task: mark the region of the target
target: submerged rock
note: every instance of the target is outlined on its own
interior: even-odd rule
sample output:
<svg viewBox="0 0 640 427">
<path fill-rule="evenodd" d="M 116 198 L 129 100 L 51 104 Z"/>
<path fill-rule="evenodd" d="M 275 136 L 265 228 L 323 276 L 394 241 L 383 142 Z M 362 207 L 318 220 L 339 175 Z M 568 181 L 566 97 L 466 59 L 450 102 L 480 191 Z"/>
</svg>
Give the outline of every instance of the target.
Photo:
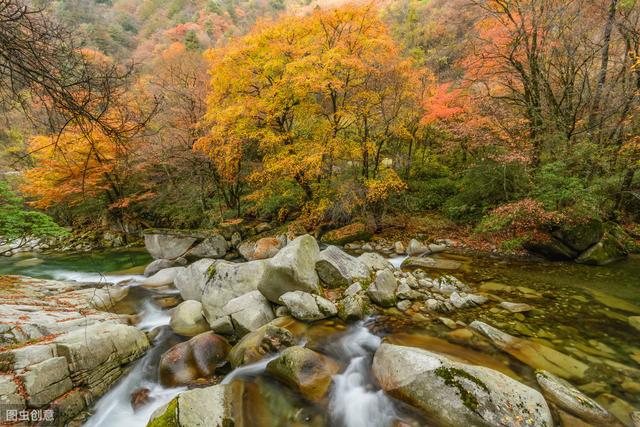
<svg viewBox="0 0 640 427">
<path fill-rule="evenodd" d="M 309 400 L 316 401 L 325 396 L 332 382 L 332 378 L 339 370 L 339 365 L 332 359 L 314 351 L 300 346 L 293 346 L 284 350 L 279 357 L 270 362 L 267 366 L 267 371 L 281 381 L 297 390 Z"/>
<path fill-rule="evenodd" d="M 367 290 L 367 294 L 372 301 L 377 304 L 384 307 L 390 307 L 396 305 L 396 292 L 398 285 L 397 281 L 393 274 L 390 270 L 381 270 L 376 273 L 376 277 L 374 281 Z"/>
<path fill-rule="evenodd" d="M 539 392 L 510 378 L 504 374 L 485 367 L 468 365 L 451 360 L 444 356 L 419 349 L 383 343 L 375 353 L 372 369 L 374 376 L 384 391 L 396 398 L 420 409 L 436 426 L 533 426 L 548 427 L 553 425 L 552 416 L 545 400 Z"/>
<path fill-rule="evenodd" d="M 337 308 L 331 301 L 319 296 L 300 291 L 284 293 L 280 298 L 281 302 L 285 305 L 294 318 L 305 321 L 313 321 L 335 316 L 337 313 Z"/>
<path fill-rule="evenodd" d="M 503 301 L 498 306 L 510 312 L 514 313 L 518 313 L 527 312 L 533 310 L 533 308 L 531 305 L 524 303 L 517 303 Z"/>
<path fill-rule="evenodd" d="M 162 355 L 159 364 L 159 373 L 160 381 L 163 385 L 173 387 L 192 384 L 201 379 L 208 379 L 215 373 L 217 369 L 226 363 L 227 355 L 231 347 L 224 338 L 211 332 L 205 332 L 192 338 L 188 341 L 177 344 Z"/>
<path fill-rule="evenodd" d="M 315 239 L 309 235 L 303 235 L 293 240 L 274 257 L 264 261 L 264 273 L 258 281 L 258 288 L 269 301 L 279 303 L 280 296 L 289 291 L 302 291 L 316 294 L 320 292 L 319 279 L 315 269 L 315 265 L 319 258 L 319 248 Z"/>
<path fill-rule="evenodd" d="M 536 371 L 536 379 L 547 399 L 555 404 L 561 409 L 568 412 L 589 423 L 600 426 L 607 426 L 615 424 L 615 420 L 610 413 L 595 401 L 589 398 L 566 381 L 546 371 Z"/>
<path fill-rule="evenodd" d="M 497 347 L 524 363 L 536 369 L 545 370 L 566 379 L 583 379 L 588 369 L 587 365 L 571 357 L 551 348 L 533 341 L 519 338 L 510 335 L 485 323 L 478 321 L 474 321 L 469 325 L 472 329 L 480 333 L 486 337 Z"/>
<path fill-rule="evenodd" d="M 202 314 L 202 305 L 200 302 L 192 300 L 188 300 L 179 304 L 174 310 L 171 317 L 170 324 L 171 329 L 176 333 L 180 335 L 191 337 L 207 331 L 209 330 L 209 325 Z"/>
<path fill-rule="evenodd" d="M 355 281 L 361 280 L 370 281 L 371 269 L 359 259 L 347 254 L 335 246 L 329 246 L 321 252 L 315 267 L 319 277 L 326 286 L 333 288 L 348 285 Z"/>
</svg>

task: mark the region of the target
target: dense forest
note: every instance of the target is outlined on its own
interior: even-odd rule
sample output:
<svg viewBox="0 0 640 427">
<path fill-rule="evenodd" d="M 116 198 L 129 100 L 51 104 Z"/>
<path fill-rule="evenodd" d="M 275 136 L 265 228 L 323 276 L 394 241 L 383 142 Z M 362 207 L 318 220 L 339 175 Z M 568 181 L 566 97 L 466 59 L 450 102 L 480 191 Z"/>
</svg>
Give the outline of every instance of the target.
<svg viewBox="0 0 640 427">
<path fill-rule="evenodd" d="M 3 171 L 2 204 L 48 213 L 60 226 L 94 227 L 132 233 L 148 227 L 209 228 L 230 217 L 258 218 L 280 224 L 297 218 L 309 229 L 336 228 L 361 219 L 375 230 L 430 211 L 510 251 L 560 225 L 602 221 L 631 236 L 640 234 L 640 114 L 640 8 L 635 0 L 448 0 L 395 0 L 354 5 L 282 0 L 146 0 L 36 1 L 22 10 L 20 1 L 1 1 L 2 115 L 0 165 Z M 36 44 L 37 50 L 21 53 L 16 34 Z M 19 23 L 21 19 L 38 25 L 39 31 Z M 44 232 L 55 234 L 46 222 Z"/>
</svg>

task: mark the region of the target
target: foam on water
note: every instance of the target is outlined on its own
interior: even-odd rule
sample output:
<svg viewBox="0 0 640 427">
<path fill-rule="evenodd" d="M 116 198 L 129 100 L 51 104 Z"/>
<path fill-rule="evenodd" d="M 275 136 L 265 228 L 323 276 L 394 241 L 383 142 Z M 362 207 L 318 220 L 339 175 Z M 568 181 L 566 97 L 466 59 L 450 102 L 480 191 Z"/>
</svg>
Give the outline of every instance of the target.
<svg viewBox="0 0 640 427">
<path fill-rule="evenodd" d="M 400 269 L 401 266 L 404 261 L 405 260 L 409 257 L 405 255 L 400 255 L 402 256 L 397 256 L 390 258 L 388 258 L 388 260 L 395 268 Z"/>
<path fill-rule="evenodd" d="M 141 314 L 140 322 L 136 325 L 139 329 L 146 330 L 150 330 L 159 327 L 169 325 L 171 317 L 168 311 L 163 310 L 148 300 L 144 302 L 143 310 Z"/>
<path fill-rule="evenodd" d="M 142 275 L 112 275 L 93 272 L 83 272 L 64 270 L 52 270 L 47 272 L 52 277 L 56 280 L 67 280 L 88 283 L 117 283 L 129 280 L 136 281 L 140 281 L 146 278 Z"/>
</svg>

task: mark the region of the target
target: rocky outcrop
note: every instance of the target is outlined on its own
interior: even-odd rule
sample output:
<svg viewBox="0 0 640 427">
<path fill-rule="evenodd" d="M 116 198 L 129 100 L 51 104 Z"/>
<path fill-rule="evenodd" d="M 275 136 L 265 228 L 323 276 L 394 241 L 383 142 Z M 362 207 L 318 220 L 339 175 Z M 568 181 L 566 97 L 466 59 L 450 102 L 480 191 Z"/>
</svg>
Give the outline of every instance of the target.
<svg viewBox="0 0 640 427">
<path fill-rule="evenodd" d="M 485 367 L 469 365 L 453 361 L 444 356 L 419 349 L 389 344 L 381 345 L 375 353 L 372 370 L 377 381 L 385 392 L 423 411 L 430 421 L 439 426 L 491 426 L 495 425 L 548 427 L 553 425 L 553 420 L 546 402 L 539 392 L 514 380 L 499 372 Z"/>
<path fill-rule="evenodd" d="M 332 302 L 320 296 L 300 291 L 284 293 L 280 298 L 281 302 L 288 310 L 292 317 L 305 321 L 313 321 L 335 316 L 337 313 L 337 308 Z"/>
<path fill-rule="evenodd" d="M 190 390 L 181 393 L 171 401 L 154 412 L 147 426 L 152 427 L 192 427 L 196 426 L 211 427 L 243 426 L 243 391 L 244 387 L 242 382 L 233 382 L 229 384 L 221 384 L 209 387 Z"/>
<path fill-rule="evenodd" d="M 372 270 L 375 271 L 387 269 L 393 269 L 393 265 L 386 259 L 380 255 L 376 253 L 372 252 L 365 252 L 358 257 L 359 260 Z"/>
<path fill-rule="evenodd" d="M 566 379 L 583 379 L 588 369 L 587 365 L 571 357 L 551 348 L 533 341 L 519 338 L 510 335 L 485 323 L 478 321 L 474 321 L 469 325 L 472 329 L 480 333 L 486 337 L 498 348 L 502 350 L 524 363 L 536 369 L 545 370 Z"/>
<path fill-rule="evenodd" d="M 172 387 L 186 385 L 195 384 L 197 380 L 206 380 L 211 378 L 218 369 L 226 363 L 227 355 L 231 347 L 224 338 L 211 332 L 204 332 L 192 338 L 188 341 L 180 343 L 172 347 L 162 355 L 159 364 L 159 373 L 160 381 L 163 385 Z"/>
<path fill-rule="evenodd" d="M 267 368 L 267 372 L 286 384 L 299 392 L 311 401 L 317 401 L 325 396 L 332 382 L 332 378 L 340 369 L 339 365 L 332 359 L 314 351 L 300 346 L 294 346 L 285 349 L 277 358 L 268 363 Z"/>
<path fill-rule="evenodd" d="M 171 329 L 179 335 L 191 337 L 207 331 L 209 330 L 209 325 L 202 314 L 202 305 L 200 302 L 192 300 L 188 300 L 179 304 L 173 311 L 171 316 L 170 325 Z"/>
<path fill-rule="evenodd" d="M 343 246 L 348 243 L 359 241 L 368 241 L 372 236 L 372 234 L 365 224 L 361 223 L 355 223 L 327 232 L 321 237 L 321 241 L 326 244 Z"/>
<path fill-rule="evenodd" d="M 303 235 L 293 240 L 274 257 L 264 261 L 264 274 L 260 277 L 258 288 L 263 295 L 271 302 L 278 303 L 281 295 L 288 292 L 297 290 L 312 293 L 320 293 L 319 279 L 315 269 L 316 263 L 319 258 L 319 248 L 315 239 L 309 235 Z"/>
<path fill-rule="evenodd" d="M 207 283 L 211 278 L 212 271 L 215 271 L 215 267 L 211 267 L 217 262 L 211 259 L 201 259 L 191 264 L 182 270 L 178 272 L 174 280 L 174 285 L 180 292 L 181 297 L 185 300 L 190 300 L 201 301 Z"/>
<path fill-rule="evenodd" d="M 323 284 L 331 288 L 346 286 L 355 281 L 370 281 L 371 269 L 359 259 L 347 254 L 335 246 L 329 246 L 321 252 L 315 267 L 319 277 Z"/>
<path fill-rule="evenodd" d="M 56 409 L 60 422 L 67 422 L 89 407 L 112 386 L 127 369 L 127 365 L 143 355 L 149 345 L 146 335 L 134 327 L 124 324 L 125 319 L 113 314 L 96 310 L 91 302 L 97 291 L 104 291 L 104 287 L 96 289 L 90 284 L 41 280 L 15 276 L 0 276 L 0 285 L 4 289 L 0 299 L 1 338 L 3 347 L 0 351 L 0 403 L 13 404 L 12 409 L 20 410 L 43 409 Z"/>
<path fill-rule="evenodd" d="M 229 246 L 223 235 L 214 235 L 204 239 L 187 252 L 185 256 L 188 258 L 195 259 L 207 258 L 216 259 L 223 258 L 226 254 Z"/>
<path fill-rule="evenodd" d="M 150 230 L 145 233 L 144 239 L 146 248 L 153 258 L 158 259 L 167 259 L 171 260 L 183 256 L 197 241 L 201 239 L 201 235 L 195 235 L 187 231 L 161 230 Z"/>
<path fill-rule="evenodd" d="M 233 299 L 241 296 L 257 289 L 261 281 L 265 271 L 265 261 L 254 261 L 243 263 L 234 263 L 223 261 L 216 261 L 216 263 L 211 265 L 207 272 L 210 278 L 206 283 L 202 294 L 201 301 L 203 305 L 203 312 L 210 325 L 218 318 L 225 315 L 222 310 L 225 305 Z"/>
<path fill-rule="evenodd" d="M 393 274 L 390 270 L 381 270 L 376 273 L 376 277 L 374 281 L 367 290 L 367 294 L 372 301 L 377 304 L 384 307 L 390 307 L 396 305 L 396 292 L 398 285 L 397 281 Z"/>
</svg>

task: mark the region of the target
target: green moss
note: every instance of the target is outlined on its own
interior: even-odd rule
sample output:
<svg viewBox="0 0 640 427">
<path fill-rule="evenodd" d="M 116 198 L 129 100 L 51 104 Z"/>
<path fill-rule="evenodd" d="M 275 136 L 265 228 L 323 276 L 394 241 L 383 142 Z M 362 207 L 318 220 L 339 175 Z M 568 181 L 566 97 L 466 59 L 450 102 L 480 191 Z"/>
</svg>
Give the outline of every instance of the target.
<svg viewBox="0 0 640 427">
<path fill-rule="evenodd" d="M 209 279 L 212 279 L 216 272 L 216 264 L 215 262 L 211 264 L 207 271 L 207 272 Z"/>
<path fill-rule="evenodd" d="M 436 374 L 444 380 L 446 385 L 456 388 L 461 399 L 466 407 L 475 412 L 479 404 L 478 399 L 459 382 L 459 378 L 463 378 L 469 380 L 488 393 L 489 389 L 482 381 L 463 370 L 455 368 L 450 368 L 440 367 L 435 370 Z"/>
<path fill-rule="evenodd" d="M 152 420 L 147 424 L 147 427 L 178 427 L 179 425 L 177 417 L 178 411 L 178 399 L 174 398 L 167 406 L 163 414 Z"/>
<path fill-rule="evenodd" d="M 15 355 L 11 352 L 3 352 L 5 353 L 0 353 L 0 372 L 8 372 L 12 370 L 13 365 L 15 357 Z"/>
</svg>

